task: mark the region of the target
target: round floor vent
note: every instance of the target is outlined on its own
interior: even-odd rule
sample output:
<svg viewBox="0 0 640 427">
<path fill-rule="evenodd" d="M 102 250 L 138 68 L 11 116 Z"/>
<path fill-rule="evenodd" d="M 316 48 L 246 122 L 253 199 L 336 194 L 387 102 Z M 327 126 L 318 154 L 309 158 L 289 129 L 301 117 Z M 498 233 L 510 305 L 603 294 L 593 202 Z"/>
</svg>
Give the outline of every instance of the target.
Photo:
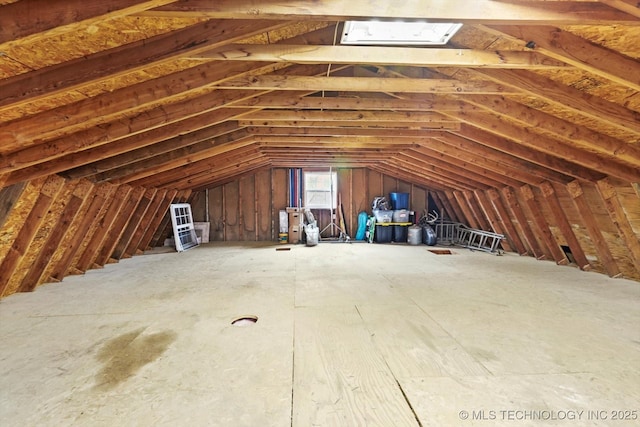
<svg viewBox="0 0 640 427">
<path fill-rule="evenodd" d="M 238 317 L 233 320 L 232 320 L 231 324 L 235 326 L 244 326 L 251 325 L 255 324 L 258 320 L 258 317 L 254 315 L 246 315 L 244 316 Z"/>
</svg>

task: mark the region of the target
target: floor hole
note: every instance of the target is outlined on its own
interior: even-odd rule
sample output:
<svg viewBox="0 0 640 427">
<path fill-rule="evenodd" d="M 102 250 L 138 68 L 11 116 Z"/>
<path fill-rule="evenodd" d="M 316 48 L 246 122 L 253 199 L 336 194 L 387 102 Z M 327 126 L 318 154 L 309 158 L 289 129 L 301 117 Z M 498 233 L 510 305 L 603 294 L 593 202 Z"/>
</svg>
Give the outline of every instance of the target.
<svg viewBox="0 0 640 427">
<path fill-rule="evenodd" d="M 437 255 L 451 255 L 452 253 L 450 250 L 446 249 L 430 249 L 429 252 L 431 252 Z"/>
<path fill-rule="evenodd" d="M 231 323 L 232 325 L 237 326 L 243 326 L 255 324 L 258 320 L 258 317 L 253 315 L 249 315 L 247 316 L 242 316 L 234 319 Z"/>
<path fill-rule="evenodd" d="M 288 251 L 292 248 L 287 247 L 285 248 L 276 248 L 276 251 Z"/>
</svg>

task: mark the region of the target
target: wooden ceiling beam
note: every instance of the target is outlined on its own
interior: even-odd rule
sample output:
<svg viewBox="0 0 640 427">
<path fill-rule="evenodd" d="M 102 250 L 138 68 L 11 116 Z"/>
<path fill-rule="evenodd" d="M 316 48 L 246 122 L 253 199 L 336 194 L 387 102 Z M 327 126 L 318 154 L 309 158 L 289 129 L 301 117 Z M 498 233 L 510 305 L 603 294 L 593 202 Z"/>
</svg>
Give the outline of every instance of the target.
<svg viewBox="0 0 640 427">
<path fill-rule="evenodd" d="M 169 63 L 225 43 L 230 43 L 255 34 L 281 27 L 283 23 L 275 21 L 206 21 L 178 30 L 103 51 L 48 67 L 11 77 L 0 81 L 0 92 L 4 95 L 0 99 L 0 113 L 9 108 L 16 108 L 26 103 L 46 97 L 50 97 L 81 88 L 107 78 L 111 79 L 151 67 Z M 78 68 L 82 68 L 83 72 L 79 73 Z"/>
<path fill-rule="evenodd" d="M 424 164 L 423 168 L 430 168 L 435 165 L 442 170 L 447 172 L 450 176 L 459 176 L 470 182 L 474 182 L 491 187 L 498 187 L 506 185 L 504 181 L 510 181 L 509 177 L 503 177 L 458 158 L 445 155 L 432 150 L 426 147 L 421 147 L 411 150 L 406 150 L 395 157 L 402 159 L 408 158 Z M 512 182 L 519 182 L 514 180 Z"/>
<path fill-rule="evenodd" d="M 145 174 L 151 170 L 156 170 L 159 166 L 182 159 L 188 159 L 192 156 L 197 155 L 203 151 L 225 146 L 227 144 L 238 144 L 251 139 L 245 129 L 241 129 L 236 131 L 216 137 L 186 145 L 152 156 L 148 156 L 136 161 L 131 162 L 98 174 L 94 175 L 93 179 L 98 182 L 108 182 L 117 181 L 135 175 Z M 225 152 L 223 150 L 215 152 Z"/>
<path fill-rule="evenodd" d="M 536 164 L 497 148 L 497 146 L 508 150 L 513 143 L 503 146 L 499 146 L 497 141 L 491 146 L 482 144 L 459 135 L 448 133 L 441 137 L 437 137 L 428 144 L 430 148 L 463 157 L 466 152 L 471 158 L 466 161 L 477 161 L 485 168 L 492 170 L 498 173 L 507 173 L 514 178 L 533 185 L 537 185 L 543 180 L 566 183 L 574 179 L 570 176 Z"/>
<path fill-rule="evenodd" d="M 163 180 L 150 180 L 151 185 L 166 188 L 184 189 L 198 187 L 213 179 L 243 174 L 250 170 L 262 167 L 270 163 L 269 159 L 252 147 L 245 151 L 239 151 L 225 160 L 219 159 L 211 159 L 212 162 L 202 161 L 187 167 L 189 173 L 177 173 L 170 177 L 165 176 Z"/>
<path fill-rule="evenodd" d="M 253 138 L 244 129 L 230 134 L 197 143 L 189 146 L 178 148 L 172 151 L 136 162 L 97 175 L 93 178 L 99 182 L 110 182 L 120 184 L 127 183 L 172 169 L 176 167 L 227 153 L 236 149 L 253 145 Z"/>
<path fill-rule="evenodd" d="M 198 59 L 222 61 L 246 61 L 283 62 L 299 64 L 349 64 L 394 65 L 420 67 L 453 67 L 524 69 L 555 69 L 567 67 L 564 62 L 548 58 L 541 54 L 525 51 L 495 51 L 476 49 L 467 49 L 404 47 L 387 47 L 332 45 L 328 46 L 314 45 L 295 45 L 289 44 L 275 45 L 253 44 L 231 44 L 188 57 L 192 59 Z"/>
<path fill-rule="evenodd" d="M 402 130 L 441 131 L 445 130 L 450 131 L 459 130 L 460 124 L 454 121 L 432 122 L 407 122 L 391 123 L 387 121 L 355 121 L 351 122 L 345 121 L 276 121 L 246 120 L 241 117 L 238 121 L 240 126 L 253 128 L 260 127 L 276 128 L 280 127 L 285 128 L 293 128 L 303 126 L 307 128 L 323 128 L 321 129 L 333 128 L 342 129 L 342 128 L 365 129 L 386 129 L 390 135 L 397 129 Z"/>
<path fill-rule="evenodd" d="M 310 121 L 320 122 L 325 121 L 337 122 L 341 121 L 350 122 L 389 122 L 393 124 L 405 122 L 423 123 L 458 122 L 436 112 L 410 112 L 374 111 L 360 111 L 304 110 L 300 111 L 288 110 L 260 110 L 243 116 L 243 120 L 248 121 L 297 121 L 301 122 Z"/>
<path fill-rule="evenodd" d="M 245 160 L 251 160 L 264 157 L 255 146 L 240 146 L 219 155 L 205 158 L 194 162 L 175 164 L 172 168 L 131 181 L 131 185 L 135 186 L 148 187 L 171 188 L 180 189 L 181 187 L 174 184 L 190 179 L 194 179 L 200 175 L 205 174 L 209 174 L 215 177 L 215 172 L 229 168 L 235 169 L 236 173 L 242 172 L 240 163 Z"/>
<path fill-rule="evenodd" d="M 351 168 L 366 167 L 374 163 L 378 163 L 385 160 L 380 158 L 360 158 L 352 156 L 347 157 L 343 156 L 319 157 L 311 157 L 307 158 L 282 156 L 273 156 L 266 153 L 263 153 L 272 165 L 277 164 L 289 168 L 298 167 L 327 167 L 340 167 L 344 168 L 348 164 Z"/>
<path fill-rule="evenodd" d="M 370 111 L 440 111 L 451 110 L 456 111 L 461 110 L 461 101 L 436 99 L 422 100 L 406 100 L 390 98 L 361 98 L 341 96 L 335 97 L 303 96 L 298 97 L 290 92 L 279 92 L 261 96 L 257 96 L 242 102 L 236 103 L 234 107 L 249 107 L 269 109 L 319 110 L 347 110 Z"/>
<path fill-rule="evenodd" d="M 341 136 L 314 136 L 310 137 L 300 136 L 253 136 L 253 141 L 268 144 L 277 144 L 283 146 L 290 144 L 302 144 L 308 146 L 312 146 L 318 144 L 332 144 L 341 146 L 345 148 L 365 148 L 369 147 L 374 148 L 380 145 L 385 146 L 410 146 L 414 145 L 419 141 L 416 139 L 411 141 L 401 138 L 395 138 L 391 136 L 383 137 Z"/>
<path fill-rule="evenodd" d="M 605 174 L 584 167 L 526 146 L 483 129 L 479 127 L 475 127 L 467 124 L 463 124 L 460 131 L 452 132 L 455 134 L 478 143 L 503 152 L 540 166 L 544 168 L 547 168 L 564 175 L 593 182 L 598 180 L 604 178 Z"/>
<path fill-rule="evenodd" d="M 581 170 L 589 169 L 593 172 L 587 174 L 593 178 L 594 174 L 606 174 L 624 179 L 631 183 L 640 178 L 640 171 L 636 168 L 614 163 L 595 154 L 575 148 L 572 144 L 538 134 L 529 129 L 514 125 L 499 117 L 490 114 L 473 112 L 469 111 L 455 117 L 477 128 L 514 141 L 529 150 L 538 151 L 549 157 L 554 157 L 569 162 L 575 166 L 571 169 L 575 173 Z"/>
<path fill-rule="evenodd" d="M 259 75 L 227 80 L 223 83 L 216 84 L 215 87 L 219 89 L 291 90 L 296 91 L 304 90 L 323 91 L 362 92 L 374 92 L 387 93 L 398 92 L 456 94 L 476 93 L 491 94 L 518 94 L 522 91 L 508 89 L 503 86 L 481 81 L 470 81 L 464 82 L 451 79 L 414 79 L 363 77 L 325 77 L 293 76 Z"/>
<path fill-rule="evenodd" d="M 53 159 L 110 142 L 125 137 L 130 138 L 138 132 L 174 122 L 185 118 L 191 110 L 193 115 L 201 114 L 207 110 L 216 108 L 250 96 L 261 95 L 261 93 L 253 91 L 249 92 L 237 91 L 231 93 L 219 92 L 216 97 L 209 95 L 155 108 L 147 113 L 152 120 L 147 121 L 141 120 L 139 116 L 125 121 L 120 120 L 110 123 L 106 126 L 95 127 L 76 133 L 71 137 L 23 149 L 0 157 L 0 171 L 3 167 L 12 170 L 28 167 L 36 163 L 43 164 Z M 290 68 L 289 72 L 299 72 L 306 73 L 320 71 L 314 66 L 296 66 Z M 245 112 L 237 111 L 228 117 L 240 116 Z M 24 173 L 18 172 L 16 179 L 24 179 Z M 66 165 L 63 169 L 75 166 Z M 114 144 L 108 144 L 112 147 L 118 147 Z M 37 169 L 41 172 L 40 167 L 36 165 Z"/>
<path fill-rule="evenodd" d="M 448 170 L 438 165 L 422 162 L 407 156 L 403 153 L 399 154 L 388 159 L 384 164 L 397 166 L 398 170 L 403 170 L 414 175 L 423 176 L 433 178 L 437 178 L 442 182 L 446 182 L 453 186 L 461 186 L 468 189 L 483 188 L 488 188 L 490 187 L 480 182 L 471 180 L 458 174 L 453 174 Z M 412 182 L 410 179 L 406 181 Z"/>
<path fill-rule="evenodd" d="M 413 143 L 409 144 L 386 143 L 382 143 L 370 145 L 357 143 L 346 145 L 340 142 L 317 142 L 301 140 L 279 141 L 259 142 L 259 139 L 253 138 L 262 149 L 269 149 L 290 150 L 293 152 L 298 151 L 311 153 L 315 150 L 329 150 L 339 152 L 360 152 L 364 153 L 372 151 L 387 151 L 396 152 L 400 150 L 415 148 L 417 145 Z"/>
<path fill-rule="evenodd" d="M 95 23 L 129 15 L 172 3 L 177 0 L 115 0 L 107 2 L 100 0 L 67 0 L 59 2 L 52 2 L 48 0 L 30 0 L 28 1 L 18 1 L 0 6 L 0 44 L 13 41 L 34 35 L 47 36 L 73 31 L 81 27 L 85 27 Z"/>
<path fill-rule="evenodd" d="M 636 17 L 640 19 L 640 8 L 638 4 L 637 0 L 598 0 L 602 3 Z"/>
<path fill-rule="evenodd" d="M 509 26 L 495 26 L 483 27 L 495 34 L 504 35 L 519 42 L 523 45 L 533 43 L 534 51 L 581 69 L 595 75 L 640 92 L 640 74 L 637 70 L 640 66 L 638 61 L 620 54 L 612 50 L 595 44 L 569 32 L 556 27 L 543 26 L 511 25 Z"/>
<path fill-rule="evenodd" d="M 223 69 L 212 64 L 206 64 L 160 78 L 140 83 L 57 108 L 52 110 L 0 125 L 0 146 L 4 154 L 8 151 L 65 136 L 78 131 L 104 124 L 116 119 L 121 119 L 123 115 L 142 114 L 146 111 L 158 106 L 158 99 L 165 105 L 184 101 L 190 93 L 199 90 L 213 91 L 212 86 L 226 79 L 249 73 L 254 73 L 258 70 L 271 71 L 274 67 L 247 63 L 229 65 Z M 40 147 L 40 158 L 58 154 L 60 150 L 57 146 L 47 149 Z"/>
<path fill-rule="evenodd" d="M 632 166 L 640 167 L 640 148 L 631 144 L 592 130 L 584 126 L 578 125 L 544 112 L 504 98 L 479 95 L 471 95 L 465 97 L 462 102 L 482 110 L 493 112 L 517 121 L 527 127 L 531 127 L 549 132 L 566 141 L 588 150 L 597 152 L 615 161 L 623 161 Z M 462 107 L 463 111 L 468 107 Z"/>
<path fill-rule="evenodd" d="M 385 128 L 341 127 L 309 127 L 305 125 L 304 127 L 272 127 L 252 126 L 246 128 L 250 133 L 256 136 L 355 136 L 378 136 L 382 137 L 389 136 L 396 138 L 431 138 L 444 135 L 448 132 L 427 129 Z"/>
<path fill-rule="evenodd" d="M 137 144 L 128 146 L 118 154 L 105 153 L 102 148 L 126 146 L 129 138 L 122 139 L 118 144 L 108 144 L 92 150 L 86 150 L 76 154 L 82 154 L 88 151 L 93 151 L 91 158 L 96 160 L 88 164 L 63 171 L 62 175 L 70 179 L 76 179 L 83 178 L 108 171 L 128 164 L 171 151 L 179 147 L 185 147 L 209 139 L 224 135 L 240 129 L 236 121 L 230 120 L 220 123 L 221 116 L 213 114 L 205 114 L 197 117 L 199 122 L 197 126 L 190 120 L 187 129 L 193 131 L 185 133 L 170 133 L 166 127 L 158 128 L 164 133 L 163 137 L 168 138 L 143 146 Z M 205 121 L 212 124 L 208 127 L 202 128 Z M 55 160 L 48 163 L 57 163 Z M 61 160 L 68 158 L 64 156 Z M 136 134 L 140 136 L 145 134 Z"/>
<path fill-rule="evenodd" d="M 273 167 L 284 168 L 317 168 L 328 169 L 329 167 L 338 168 L 365 168 L 380 161 L 375 160 L 365 159 L 361 160 L 350 158 L 327 159 L 329 158 L 312 159 L 294 158 L 279 157 L 277 158 L 271 158 L 270 163 Z"/>
<path fill-rule="evenodd" d="M 426 188 L 443 191 L 452 188 L 456 188 L 456 185 L 446 181 L 442 181 L 439 177 L 435 176 L 419 175 L 416 174 L 412 171 L 408 171 L 403 168 L 388 162 L 382 162 L 380 163 L 376 163 L 368 168 L 372 170 L 407 182 L 411 182 Z"/>
<path fill-rule="evenodd" d="M 444 163 L 452 167 L 451 173 L 461 173 L 460 170 L 474 174 L 475 180 L 494 187 L 509 185 L 521 186 L 524 182 L 514 179 L 510 173 L 510 170 L 503 170 L 497 173 L 493 170 L 479 165 L 474 156 L 465 156 L 464 153 L 456 153 L 449 149 L 446 153 L 433 147 L 434 143 L 430 143 L 403 153 L 409 156 L 416 156 L 416 158 L 431 162 L 438 164 Z"/>
<path fill-rule="evenodd" d="M 317 149 L 300 149 L 281 147 L 258 146 L 261 152 L 273 159 L 286 157 L 300 159 L 313 159 L 322 158 L 333 159 L 350 158 L 354 161 L 366 159 L 375 159 L 382 160 L 398 153 L 398 151 L 388 148 L 372 150 L 346 150 L 319 148 Z"/>
<path fill-rule="evenodd" d="M 372 19 L 385 20 L 428 20 L 432 22 L 455 22 L 497 24 L 559 25 L 582 24 L 587 25 L 625 23 L 637 24 L 637 19 L 625 13 L 600 4 L 585 3 L 546 2 L 542 5 L 535 4 L 498 2 L 487 0 L 478 0 L 470 3 L 466 0 L 450 0 L 445 2 L 430 0 L 419 0 L 407 2 L 397 2 L 384 6 L 374 0 L 353 0 L 346 2 L 339 0 L 317 0 L 311 5 L 305 0 L 278 1 L 252 0 L 219 0 L 215 2 L 204 0 L 190 0 L 186 2 L 180 2 L 143 13 L 144 16 L 170 17 L 193 16 L 205 16 L 218 19 L 232 19 L 243 18 L 266 19 L 325 20 L 331 21 Z"/>
<path fill-rule="evenodd" d="M 77 133 L 65 138 L 47 143 L 64 150 L 67 146 L 87 148 L 83 150 L 73 150 L 66 148 L 69 152 L 62 151 L 58 156 L 38 159 L 39 146 L 31 147 L 17 153 L 8 155 L 4 157 L 0 156 L 0 160 L 18 158 L 22 160 L 11 165 L 13 170 L 8 174 L 7 182 L 19 182 L 54 173 L 62 172 L 98 161 L 112 155 L 117 155 L 121 154 L 127 157 L 127 152 L 156 143 L 163 138 L 171 138 L 171 131 L 178 129 L 178 136 L 184 127 L 178 126 L 170 126 L 166 131 L 164 127 L 154 128 L 152 119 L 146 121 L 139 119 L 134 121 L 115 122 L 107 129 L 97 128 Z M 195 125 L 190 129 L 194 129 L 204 126 L 204 119 L 212 125 L 241 116 L 248 111 L 222 109 L 213 111 L 196 120 L 201 124 L 196 127 L 193 120 L 188 120 L 187 125 Z M 193 102 L 186 109 L 174 108 L 158 108 L 156 118 L 161 124 L 167 120 L 165 114 L 185 112 L 190 108 L 197 108 L 199 103 Z M 150 127 L 150 131 L 138 133 L 131 133 L 134 125 L 146 129 Z M 82 175 L 92 171 L 89 164 L 89 168 L 82 171 Z M 184 136 L 185 141 L 189 141 L 190 137 Z"/>
<path fill-rule="evenodd" d="M 628 132 L 633 132 L 640 136 L 640 113 L 620 105 L 560 83 L 535 73 L 524 70 L 511 70 L 507 72 L 500 70 L 487 70 L 475 69 L 474 73 L 483 77 L 519 90 L 523 94 L 533 96 L 540 100 L 569 111 L 574 114 L 587 117 L 603 124 L 616 127 L 621 130 Z"/>
</svg>

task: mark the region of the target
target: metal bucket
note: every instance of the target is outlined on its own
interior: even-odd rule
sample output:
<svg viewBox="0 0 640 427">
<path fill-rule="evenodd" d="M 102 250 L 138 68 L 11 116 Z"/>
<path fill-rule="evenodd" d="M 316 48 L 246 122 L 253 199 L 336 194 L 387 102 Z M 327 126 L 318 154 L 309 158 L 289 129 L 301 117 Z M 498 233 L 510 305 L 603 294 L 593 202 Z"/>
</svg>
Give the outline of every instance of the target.
<svg viewBox="0 0 640 427">
<path fill-rule="evenodd" d="M 419 226 L 415 225 L 408 227 L 408 238 L 407 240 L 410 245 L 418 245 L 422 243 L 422 228 Z"/>
</svg>

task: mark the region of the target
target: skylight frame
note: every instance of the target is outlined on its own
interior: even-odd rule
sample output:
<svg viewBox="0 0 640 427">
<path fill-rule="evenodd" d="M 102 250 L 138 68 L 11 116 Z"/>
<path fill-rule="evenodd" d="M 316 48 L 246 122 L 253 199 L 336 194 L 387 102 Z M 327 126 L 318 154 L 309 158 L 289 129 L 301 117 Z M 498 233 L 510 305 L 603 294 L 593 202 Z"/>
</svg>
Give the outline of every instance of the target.
<svg viewBox="0 0 640 427">
<path fill-rule="evenodd" d="M 367 46 L 371 45 L 390 46 L 445 46 L 463 25 L 462 23 L 443 23 L 392 21 L 345 21 L 341 38 L 341 44 L 348 45 L 360 45 Z"/>
</svg>

